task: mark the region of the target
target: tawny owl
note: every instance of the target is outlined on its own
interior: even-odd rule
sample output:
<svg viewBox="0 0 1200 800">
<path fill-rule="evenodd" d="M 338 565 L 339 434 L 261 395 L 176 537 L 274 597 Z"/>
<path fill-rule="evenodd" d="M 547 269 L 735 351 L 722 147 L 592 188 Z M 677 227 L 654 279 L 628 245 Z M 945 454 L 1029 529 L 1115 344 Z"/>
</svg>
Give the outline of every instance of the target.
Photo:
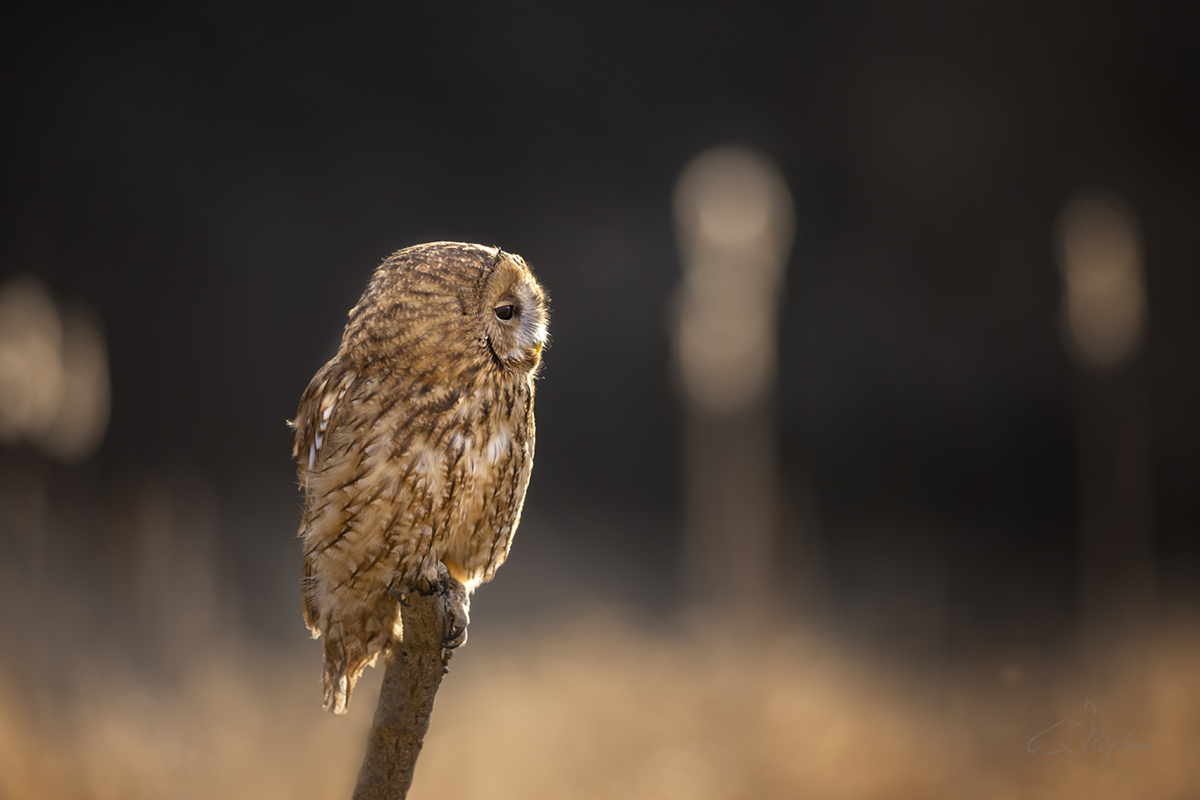
<svg viewBox="0 0 1200 800">
<path fill-rule="evenodd" d="M 313 637 L 324 637 L 325 709 L 343 714 L 359 675 L 402 632 L 398 593 L 421 580 L 433 582 L 446 572 L 462 584 L 461 601 L 504 563 L 519 521 L 535 452 L 534 381 L 548 333 L 545 293 L 521 257 L 474 244 L 439 242 L 402 249 L 382 263 L 349 317 L 338 354 L 315 375 L 303 396 L 293 425 L 299 478 L 306 496 L 300 532 L 304 547 L 303 611 Z"/>
</svg>

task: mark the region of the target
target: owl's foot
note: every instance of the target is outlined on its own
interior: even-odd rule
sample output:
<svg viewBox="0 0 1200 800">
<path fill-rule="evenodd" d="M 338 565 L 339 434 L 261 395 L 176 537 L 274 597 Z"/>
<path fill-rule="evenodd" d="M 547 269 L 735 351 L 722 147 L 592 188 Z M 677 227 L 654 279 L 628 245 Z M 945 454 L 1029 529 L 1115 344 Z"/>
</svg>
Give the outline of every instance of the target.
<svg viewBox="0 0 1200 800">
<path fill-rule="evenodd" d="M 405 597 L 412 592 L 424 597 L 439 596 L 444 599 L 447 625 L 447 631 L 442 641 L 442 646 L 447 649 L 455 649 L 466 643 L 470 601 L 469 594 L 464 584 L 452 576 L 444 564 L 439 563 L 436 578 L 419 577 L 413 581 L 412 590 L 402 586 L 393 589 L 390 593 L 404 608 L 411 608 Z"/>
<path fill-rule="evenodd" d="M 465 586 L 447 573 L 443 576 L 443 586 L 445 587 L 446 609 L 449 620 L 449 631 L 443 641 L 443 648 L 452 649 L 462 646 L 467 640 L 467 628 L 469 624 L 469 611 L 470 601 Z"/>
</svg>

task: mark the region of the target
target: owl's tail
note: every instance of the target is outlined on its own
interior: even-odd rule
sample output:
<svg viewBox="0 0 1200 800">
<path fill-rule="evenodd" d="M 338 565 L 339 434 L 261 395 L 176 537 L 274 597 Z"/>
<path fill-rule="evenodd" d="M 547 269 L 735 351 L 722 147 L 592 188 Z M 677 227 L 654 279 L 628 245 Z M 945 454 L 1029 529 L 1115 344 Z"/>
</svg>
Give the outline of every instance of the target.
<svg viewBox="0 0 1200 800">
<path fill-rule="evenodd" d="M 345 714 L 354 688 L 366 667 L 374 665 L 378 656 L 392 641 L 401 637 L 399 613 L 382 617 L 377 614 L 332 620 L 324 634 L 324 710 L 336 714 Z"/>
<path fill-rule="evenodd" d="M 332 673 L 327 666 L 324 675 L 324 695 L 323 706 L 325 711 L 340 715 L 346 713 L 350 697 L 359 675 L 348 675 L 344 673 Z"/>
</svg>

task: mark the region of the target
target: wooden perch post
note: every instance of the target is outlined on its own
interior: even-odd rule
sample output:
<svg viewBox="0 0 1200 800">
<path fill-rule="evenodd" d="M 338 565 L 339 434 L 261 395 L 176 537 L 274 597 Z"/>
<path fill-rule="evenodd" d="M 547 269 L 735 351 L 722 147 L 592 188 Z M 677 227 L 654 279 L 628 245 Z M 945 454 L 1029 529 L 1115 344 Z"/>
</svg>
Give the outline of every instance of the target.
<svg viewBox="0 0 1200 800">
<path fill-rule="evenodd" d="M 436 587 L 428 593 L 410 592 L 403 594 L 403 641 L 395 643 L 389 651 L 379 700 L 353 800 L 404 800 L 412 783 L 416 761 L 428 728 L 435 697 L 453 651 L 443 647 L 451 617 L 447 609 L 447 595 L 444 588 Z"/>
</svg>

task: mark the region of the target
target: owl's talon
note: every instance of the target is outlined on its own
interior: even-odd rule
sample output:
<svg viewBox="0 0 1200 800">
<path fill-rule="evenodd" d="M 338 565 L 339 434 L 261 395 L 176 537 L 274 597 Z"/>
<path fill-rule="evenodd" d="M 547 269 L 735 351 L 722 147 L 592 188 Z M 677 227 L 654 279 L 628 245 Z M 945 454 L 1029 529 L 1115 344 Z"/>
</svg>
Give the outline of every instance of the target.
<svg viewBox="0 0 1200 800">
<path fill-rule="evenodd" d="M 467 639 L 467 630 L 466 626 L 457 626 L 451 630 L 449 634 L 443 640 L 442 646 L 447 649 L 455 649 L 466 643 Z"/>
<path fill-rule="evenodd" d="M 407 609 L 411 608 L 410 604 L 406 602 L 404 593 L 400 590 L 394 590 L 389 593 L 395 597 L 398 603 L 403 607 Z"/>
</svg>

